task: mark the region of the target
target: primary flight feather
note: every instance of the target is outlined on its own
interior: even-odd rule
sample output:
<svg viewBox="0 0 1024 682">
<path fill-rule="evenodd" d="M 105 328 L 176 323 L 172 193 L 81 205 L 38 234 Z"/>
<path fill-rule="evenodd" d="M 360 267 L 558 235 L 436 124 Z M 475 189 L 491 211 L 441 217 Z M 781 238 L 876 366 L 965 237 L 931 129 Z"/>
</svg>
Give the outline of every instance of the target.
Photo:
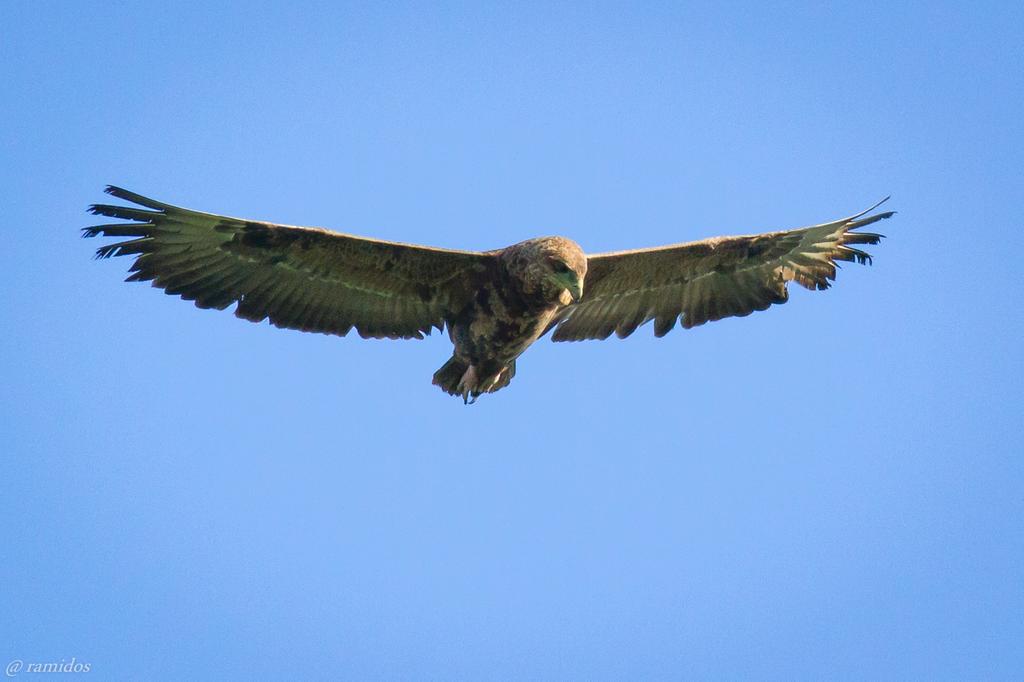
<svg viewBox="0 0 1024 682">
<path fill-rule="evenodd" d="M 83 235 L 130 238 L 98 248 L 97 257 L 135 256 L 128 281 L 147 281 L 202 308 L 223 309 L 235 303 L 237 317 L 257 322 L 267 319 L 275 326 L 344 336 L 354 328 L 363 338 L 418 338 L 447 326 L 455 353 L 434 375 L 433 384 L 468 401 L 506 386 L 514 375 L 516 359 L 551 328 L 555 342 L 624 337 L 652 319 L 656 336 L 664 336 L 679 320 L 685 329 L 726 317 L 743 316 L 787 300 L 787 282 L 794 281 L 809 289 L 826 289 L 836 274 L 836 261 L 870 262 L 870 256 L 857 246 L 878 243 L 882 234 L 853 231 L 891 216 L 894 212 L 872 213 L 880 204 L 851 217 L 811 227 L 746 236 L 726 237 L 647 249 L 588 255 L 571 239 L 545 236 L 489 252 L 457 251 L 370 239 L 317 228 L 296 227 L 228 217 L 176 207 L 109 185 L 105 192 L 137 206 L 91 205 L 92 214 L 132 221 L 86 227 Z"/>
</svg>

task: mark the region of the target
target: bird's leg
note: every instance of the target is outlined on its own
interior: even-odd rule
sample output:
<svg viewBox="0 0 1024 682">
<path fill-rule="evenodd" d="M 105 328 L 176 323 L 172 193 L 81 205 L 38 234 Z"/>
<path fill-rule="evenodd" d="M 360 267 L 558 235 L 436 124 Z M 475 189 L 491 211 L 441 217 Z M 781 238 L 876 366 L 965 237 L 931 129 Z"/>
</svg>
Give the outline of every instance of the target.
<svg viewBox="0 0 1024 682">
<path fill-rule="evenodd" d="M 500 381 L 506 372 L 508 368 L 503 368 L 484 382 L 479 388 L 481 393 L 486 392 L 490 392 Z"/>
<path fill-rule="evenodd" d="M 469 398 L 471 393 L 474 393 L 472 402 L 475 402 L 476 398 L 479 394 L 477 391 L 478 385 L 478 379 L 476 369 L 474 365 L 470 364 L 460 380 L 457 389 L 464 399 L 464 404 L 471 404 Z"/>
<path fill-rule="evenodd" d="M 462 396 L 465 404 L 474 404 L 480 395 L 493 391 L 497 387 L 509 371 L 508 367 L 503 367 L 491 376 L 481 379 L 478 368 L 474 365 L 470 365 L 462 376 L 456 390 L 458 394 Z"/>
</svg>

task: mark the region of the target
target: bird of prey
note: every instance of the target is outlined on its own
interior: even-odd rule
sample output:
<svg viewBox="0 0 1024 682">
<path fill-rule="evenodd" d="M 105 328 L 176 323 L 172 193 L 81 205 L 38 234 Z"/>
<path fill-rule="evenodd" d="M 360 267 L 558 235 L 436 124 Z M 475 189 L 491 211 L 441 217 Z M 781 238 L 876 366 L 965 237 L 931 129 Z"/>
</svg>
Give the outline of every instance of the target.
<svg viewBox="0 0 1024 682">
<path fill-rule="evenodd" d="M 255 322 L 267 319 L 277 327 L 344 336 L 354 328 L 362 338 L 418 338 L 446 327 L 454 348 L 453 356 L 433 375 L 433 384 L 467 402 L 507 386 L 515 374 L 517 358 L 535 341 L 553 329 L 554 342 L 626 337 L 651 320 L 656 337 L 665 336 L 679 320 L 684 329 L 732 316 L 744 316 L 788 300 L 787 283 L 793 281 L 809 289 L 827 289 L 836 275 L 837 261 L 870 262 L 871 256 L 854 245 L 877 244 L 883 235 L 855 230 L 890 217 L 894 212 L 872 213 L 882 202 L 854 216 L 804 228 L 745 236 L 722 237 L 653 248 L 587 255 L 575 241 L 557 236 L 531 239 L 505 248 L 486 252 L 451 250 L 365 238 L 318 228 L 297 227 L 216 215 L 177 207 L 109 185 L 105 192 L 137 206 L 92 204 L 92 214 L 131 221 L 84 228 L 84 235 L 130 238 L 98 248 L 97 257 L 135 256 L 127 281 L 147 281 L 202 308 L 223 309 L 236 303 L 235 316 Z"/>
</svg>

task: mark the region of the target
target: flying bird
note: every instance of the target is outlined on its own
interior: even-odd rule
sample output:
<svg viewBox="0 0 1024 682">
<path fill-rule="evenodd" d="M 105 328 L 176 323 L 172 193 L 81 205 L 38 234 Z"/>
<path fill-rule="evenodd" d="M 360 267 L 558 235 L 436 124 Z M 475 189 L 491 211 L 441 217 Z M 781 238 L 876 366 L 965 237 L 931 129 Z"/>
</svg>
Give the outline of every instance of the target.
<svg viewBox="0 0 1024 682">
<path fill-rule="evenodd" d="M 587 255 L 576 242 L 564 237 L 540 237 L 488 252 L 450 250 L 366 238 L 315 228 L 290 226 L 204 213 L 174 206 L 110 185 L 104 191 L 135 206 L 94 204 L 90 213 L 130 221 L 84 228 L 84 236 L 130 238 L 98 248 L 97 257 L 134 256 L 127 281 L 146 281 L 201 308 L 224 309 L 236 303 L 235 316 L 258 323 L 266 319 L 277 327 L 344 336 L 354 329 L 363 338 L 419 339 L 446 326 L 454 348 L 452 357 L 433 374 L 433 384 L 467 402 L 507 386 L 516 373 L 516 359 L 535 341 L 551 330 L 554 342 L 625 337 L 650 320 L 657 338 L 666 335 L 679 321 L 684 329 L 732 316 L 743 316 L 788 300 L 787 283 L 793 281 L 809 289 L 827 289 L 836 276 L 837 261 L 871 262 L 871 256 L 855 245 L 877 244 L 883 235 L 855 230 L 890 217 L 894 212 L 873 213 L 884 201 L 854 216 L 804 228 L 745 236 L 722 237 L 653 248 Z"/>
</svg>

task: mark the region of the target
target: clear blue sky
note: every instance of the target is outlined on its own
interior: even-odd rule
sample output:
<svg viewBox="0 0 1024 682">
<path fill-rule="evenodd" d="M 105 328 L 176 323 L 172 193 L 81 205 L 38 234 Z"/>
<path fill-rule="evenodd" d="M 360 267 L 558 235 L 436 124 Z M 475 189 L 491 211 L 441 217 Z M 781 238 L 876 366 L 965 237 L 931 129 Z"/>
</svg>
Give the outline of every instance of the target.
<svg viewBox="0 0 1024 682">
<path fill-rule="evenodd" d="M 4 662 L 89 661 L 92 679 L 823 679 L 1019 679 L 1024 663 L 1024 458 L 1022 454 L 1022 131 L 1024 11 L 1007 3 L 847 4 L 563 5 L 324 3 L 285 8 L 220 4 L 4 2 L 0 7 L 0 173 L 4 246 L 0 532 L 0 652 Z M 521 359 L 512 387 L 467 408 L 429 384 L 451 347 L 442 334 L 421 342 L 377 342 L 286 332 L 192 307 L 142 284 L 123 284 L 127 260 L 91 261 L 97 242 L 77 238 L 106 182 L 201 210 L 450 247 L 490 249 L 541 234 L 562 233 L 596 252 L 805 225 L 850 214 L 891 193 L 898 216 L 884 224 L 874 267 L 846 266 L 830 292 L 795 291 L 784 307 L 655 339 L 648 326 L 626 341 L 536 345 Z"/>
</svg>

